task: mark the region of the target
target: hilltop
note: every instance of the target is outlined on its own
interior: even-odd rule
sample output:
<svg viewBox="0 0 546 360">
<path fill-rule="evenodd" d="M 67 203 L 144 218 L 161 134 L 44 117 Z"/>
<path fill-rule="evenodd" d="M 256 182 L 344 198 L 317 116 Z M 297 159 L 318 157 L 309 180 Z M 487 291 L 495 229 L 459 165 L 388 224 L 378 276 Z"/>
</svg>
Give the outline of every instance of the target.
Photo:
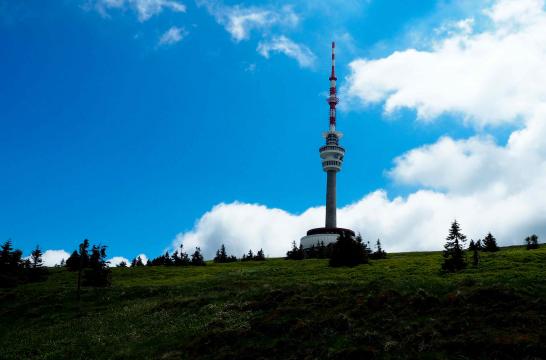
<svg viewBox="0 0 546 360">
<path fill-rule="evenodd" d="M 329 268 L 326 260 L 291 261 L 278 259 L 256 262 L 221 264 L 208 263 L 206 267 L 149 267 L 113 269 L 112 287 L 103 289 L 85 288 L 79 304 L 75 296 L 76 274 L 57 268 L 51 269 L 48 281 L 0 290 L 0 357 L 4 359 L 103 358 L 221 359 L 292 358 L 462 358 L 535 358 L 546 354 L 546 245 L 537 250 L 528 251 L 521 247 L 502 248 L 498 253 L 483 253 L 480 268 L 447 275 L 439 273 L 442 255 L 438 252 L 400 253 L 353 268 Z"/>
</svg>

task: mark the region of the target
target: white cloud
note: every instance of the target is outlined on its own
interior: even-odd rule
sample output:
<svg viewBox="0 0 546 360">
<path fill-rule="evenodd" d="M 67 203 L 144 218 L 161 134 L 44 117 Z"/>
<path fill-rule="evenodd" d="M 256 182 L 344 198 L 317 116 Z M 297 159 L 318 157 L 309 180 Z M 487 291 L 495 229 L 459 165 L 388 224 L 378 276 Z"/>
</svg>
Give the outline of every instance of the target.
<svg viewBox="0 0 546 360">
<path fill-rule="evenodd" d="M 197 0 L 198 6 L 205 6 L 208 12 L 215 17 L 216 21 L 225 28 L 236 42 L 248 39 L 252 30 L 262 31 L 266 32 L 274 26 L 287 27 L 293 27 L 297 25 L 299 21 L 299 17 L 294 12 L 291 6 L 284 6 L 279 9 L 260 7 L 244 7 L 239 5 L 231 6 L 225 5 L 218 1 L 210 0 Z"/>
<path fill-rule="evenodd" d="M 117 257 L 112 257 L 112 258 L 108 260 L 109 264 L 110 267 L 114 267 L 120 264 L 122 261 L 126 263 L 128 267 L 132 263 L 126 258 L 119 256 L 115 256 Z"/>
<path fill-rule="evenodd" d="M 107 10 L 114 8 L 121 9 L 130 8 L 137 12 L 139 21 L 143 22 L 160 13 L 165 9 L 168 9 L 175 12 L 186 12 L 186 6 L 178 1 L 172 0 L 97 0 L 94 5 L 98 11 L 105 16 L 107 16 Z"/>
<path fill-rule="evenodd" d="M 159 40 L 159 45 L 171 45 L 181 41 L 188 33 L 187 32 L 184 28 L 173 26 L 165 32 L 162 35 Z"/>
<path fill-rule="evenodd" d="M 466 122 L 479 126 L 515 122 L 531 113 L 534 105 L 546 100 L 546 68 L 543 63 L 546 56 L 546 14 L 543 9 L 543 2 L 536 0 L 507 0 L 498 2 L 485 12 L 491 23 L 489 28 L 481 32 L 473 32 L 471 20 L 459 22 L 459 31 L 437 40 L 430 51 L 411 49 L 395 52 L 387 57 L 373 60 L 365 59 L 354 60 L 350 65 L 351 72 L 346 89 L 350 95 L 366 103 L 384 102 L 385 110 L 388 114 L 401 108 L 415 109 L 420 119 L 431 120 L 443 114 L 454 113 L 462 116 Z"/>
<path fill-rule="evenodd" d="M 275 36 L 271 40 L 260 42 L 258 45 L 257 50 L 263 57 L 269 58 L 270 52 L 277 52 L 282 53 L 289 57 L 296 59 L 301 67 L 313 67 L 315 62 L 316 57 L 310 49 L 303 45 L 296 43 L 284 36 Z"/>
<path fill-rule="evenodd" d="M 371 243 L 379 236 L 388 251 L 425 250 L 441 249 L 451 221 L 458 219 L 469 238 L 481 238 L 490 230 L 502 244 L 520 244 L 525 236 L 531 233 L 546 236 L 546 161 L 546 68 L 542 65 L 546 57 L 546 14 L 543 1 L 534 0 L 501 0 L 484 11 L 492 26 L 475 33 L 472 20 L 465 20 L 453 23 L 430 51 L 410 49 L 395 52 L 387 57 L 373 60 L 359 59 L 352 62 L 346 91 L 363 103 L 383 103 L 387 113 L 403 107 L 416 110 L 420 119 L 431 121 L 444 114 L 453 114 L 461 121 L 482 128 L 480 134 L 466 139 L 454 139 L 444 136 L 434 143 L 416 148 L 396 158 L 388 174 L 395 183 L 423 188 L 403 197 L 390 198 L 381 189 L 338 211 L 339 226 L 351 228 L 362 233 Z M 218 205 L 201 217 L 192 230 L 178 235 L 173 244 L 185 243 L 186 248 L 200 246 L 210 258 L 222 242 L 232 252 L 239 255 L 251 248 L 255 250 L 261 247 L 271 256 L 283 256 L 293 240 L 298 240 L 309 228 L 323 226 L 324 208 L 312 208 L 298 215 L 259 205 L 234 203 Z M 520 128 L 513 131 L 506 144 L 499 144 L 484 130 L 503 123 L 517 124 Z"/>
<path fill-rule="evenodd" d="M 57 265 L 59 265 L 64 258 L 65 262 L 70 256 L 70 254 L 64 250 L 47 250 L 43 253 L 42 258 L 42 260 L 44 265 L 50 267 Z"/>
</svg>

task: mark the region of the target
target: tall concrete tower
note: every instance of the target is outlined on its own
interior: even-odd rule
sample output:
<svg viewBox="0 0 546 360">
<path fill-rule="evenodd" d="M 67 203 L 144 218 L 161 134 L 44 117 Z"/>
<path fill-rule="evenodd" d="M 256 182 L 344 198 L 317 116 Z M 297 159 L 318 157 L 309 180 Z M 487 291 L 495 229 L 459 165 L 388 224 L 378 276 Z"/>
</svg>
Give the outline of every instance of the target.
<svg viewBox="0 0 546 360">
<path fill-rule="evenodd" d="M 335 42 L 332 42 L 332 57 L 331 74 L 329 78 L 330 83 L 329 96 L 327 99 L 329 106 L 329 131 L 322 133 L 327 143 L 319 149 L 323 170 L 327 173 L 326 192 L 326 203 L 325 228 L 318 228 L 309 230 L 306 235 L 301 239 L 301 243 L 304 248 L 308 248 L 321 242 L 327 245 L 336 241 L 338 236 L 344 233 L 354 236 L 354 231 L 337 227 L 336 200 L 336 177 L 342 166 L 345 153 L 345 149 L 339 145 L 339 141 L 344 134 L 336 130 L 336 107 L 339 101 L 337 94 L 335 68 Z"/>
</svg>

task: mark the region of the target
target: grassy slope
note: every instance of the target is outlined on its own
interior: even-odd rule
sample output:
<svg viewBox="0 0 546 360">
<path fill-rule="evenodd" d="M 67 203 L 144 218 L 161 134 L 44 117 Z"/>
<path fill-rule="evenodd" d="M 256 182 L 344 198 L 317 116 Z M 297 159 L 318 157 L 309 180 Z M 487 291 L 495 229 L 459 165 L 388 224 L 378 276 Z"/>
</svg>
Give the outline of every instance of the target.
<svg viewBox="0 0 546 360">
<path fill-rule="evenodd" d="M 86 289 L 80 303 L 75 300 L 74 289 L 76 274 L 54 268 L 47 282 L 24 285 L 14 289 L 0 289 L 0 357 L 8 359 L 37 358 L 231 358 L 349 358 L 367 355 L 380 358 L 452 358 L 462 355 L 472 358 L 523 358 L 546 354 L 546 245 L 539 250 L 527 251 L 522 248 L 506 248 L 496 254 L 483 254 L 481 267 L 453 275 L 441 275 L 438 271 L 442 258 L 438 252 L 393 254 L 387 259 L 350 269 L 329 269 L 325 260 L 290 261 L 275 259 L 260 263 L 209 264 L 205 267 L 113 269 L 113 287 L 107 289 Z"/>
</svg>

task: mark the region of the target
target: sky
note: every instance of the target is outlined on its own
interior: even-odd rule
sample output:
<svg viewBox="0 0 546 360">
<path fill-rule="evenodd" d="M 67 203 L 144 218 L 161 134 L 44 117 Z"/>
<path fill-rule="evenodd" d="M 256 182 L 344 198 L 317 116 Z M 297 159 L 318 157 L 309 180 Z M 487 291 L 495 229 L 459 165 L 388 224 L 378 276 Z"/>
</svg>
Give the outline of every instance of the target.
<svg viewBox="0 0 546 360">
<path fill-rule="evenodd" d="M 328 122 L 327 95 L 331 41 L 335 41 L 339 92 L 338 129 L 344 133 L 341 143 L 347 150 L 342 171 L 338 175 L 338 225 L 356 230 L 372 243 L 379 237 L 387 251 L 441 250 L 451 222 L 457 218 L 468 238 L 477 239 L 492 231 L 501 245 L 519 244 L 531 233 L 546 237 L 546 65 L 546 12 L 543 0 L 440 1 L 364 0 L 234 1 L 194 0 L 0 0 L 0 242 L 9 239 L 27 255 L 38 244 L 45 252 L 45 264 L 56 264 L 86 238 L 96 244 L 105 244 L 113 264 L 140 254 L 149 258 L 183 246 L 189 253 L 198 245 L 209 259 L 222 243 L 235 255 L 262 248 L 268 256 L 281 256 L 310 228 L 324 226 L 325 177 L 318 154 Z"/>
</svg>

